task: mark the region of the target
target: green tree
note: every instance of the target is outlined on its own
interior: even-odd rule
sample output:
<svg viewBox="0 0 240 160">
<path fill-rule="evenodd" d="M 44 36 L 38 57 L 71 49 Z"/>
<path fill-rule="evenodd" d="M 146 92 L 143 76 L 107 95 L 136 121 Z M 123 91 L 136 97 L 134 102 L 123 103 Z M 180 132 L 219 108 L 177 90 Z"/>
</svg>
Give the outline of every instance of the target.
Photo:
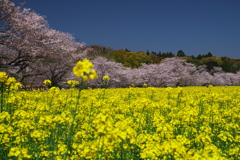
<svg viewBox="0 0 240 160">
<path fill-rule="evenodd" d="M 184 57 L 185 55 L 185 53 L 181 50 L 180 49 L 177 53 L 177 56 L 180 57 Z"/>
<path fill-rule="evenodd" d="M 207 65 L 206 66 L 207 70 L 210 71 L 215 67 L 219 66 L 222 67 L 223 63 L 222 59 L 217 57 L 205 57 L 207 58 L 203 58 L 200 60 L 201 64 Z"/>
<path fill-rule="evenodd" d="M 131 51 L 126 48 L 125 50 L 126 52 L 130 52 Z"/>
<path fill-rule="evenodd" d="M 199 60 L 201 60 L 203 57 L 200 53 L 196 58 Z"/>
<path fill-rule="evenodd" d="M 233 63 L 231 59 L 227 57 L 221 57 L 221 59 L 223 62 L 221 66 L 223 70 L 223 71 L 228 72 L 236 73 L 238 70 L 238 68 L 234 67 Z"/>
<path fill-rule="evenodd" d="M 211 52 L 208 52 L 207 57 L 212 57 L 213 56 Z"/>
<path fill-rule="evenodd" d="M 150 53 L 148 49 L 146 53 L 148 56 Z"/>
<path fill-rule="evenodd" d="M 123 50 L 116 50 L 112 52 L 112 57 L 116 62 L 121 63 L 126 67 L 129 67 L 136 68 L 140 67 L 142 63 L 146 63 L 147 64 L 151 62 L 151 60 L 150 58 L 146 53 L 142 52 L 137 52 L 139 53 L 133 52 L 127 52 Z"/>
</svg>

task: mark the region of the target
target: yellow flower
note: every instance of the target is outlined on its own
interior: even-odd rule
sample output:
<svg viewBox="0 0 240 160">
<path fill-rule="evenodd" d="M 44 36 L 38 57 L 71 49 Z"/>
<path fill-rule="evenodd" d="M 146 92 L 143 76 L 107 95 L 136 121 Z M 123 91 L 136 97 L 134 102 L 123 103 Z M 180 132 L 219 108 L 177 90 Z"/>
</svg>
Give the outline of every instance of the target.
<svg viewBox="0 0 240 160">
<path fill-rule="evenodd" d="M 18 83 L 14 77 L 8 77 L 6 73 L 4 72 L 0 72 L 0 82 L 4 82 L 2 83 L 5 89 L 6 86 L 6 89 L 15 90 L 19 89 L 20 85 L 21 87 L 22 85 L 19 81 Z"/>
<path fill-rule="evenodd" d="M 72 87 L 73 87 L 79 84 L 79 82 L 74 80 L 68 80 L 67 83 L 68 84 Z"/>
<path fill-rule="evenodd" d="M 24 158 L 28 158 L 28 159 L 32 157 L 32 156 L 28 154 L 28 149 L 24 148 L 22 148 L 21 153 L 22 151 L 22 156 L 20 157 Z"/>
<path fill-rule="evenodd" d="M 104 75 L 102 79 L 108 81 L 110 80 L 110 77 L 107 75 L 105 75 L 105 77 Z"/>
<path fill-rule="evenodd" d="M 212 85 L 208 85 L 208 88 L 212 88 L 214 86 Z"/>
<path fill-rule="evenodd" d="M 85 82 L 89 80 L 89 77 L 85 75 L 83 76 L 82 77 L 83 81 Z"/>
<path fill-rule="evenodd" d="M 47 86 L 50 86 L 52 84 L 51 80 L 47 79 L 46 81 L 45 79 L 43 83 Z"/>
<path fill-rule="evenodd" d="M 17 89 L 21 88 L 22 84 L 19 82 L 18 82 L 13 85 L 11 85 L 10 89 L 13 90 L 19 90 Z"/>
<path fill-rule="evenodd" d="M 10 157 L 14 157 L 12 156 L 17 157 L 20 159 L 25 158 L 29 158 L 27 159 L 31 158 L 31 155 L 28 154 L 28 149 L 25 148 L 13 147 L 10 149 L 10 151 L 8 155 Z"/>
<path fill-rule="evenodd" d="M 88 76 L 82 76 L 84 82 L 87 82 L 89 80 Z"/>
<path fill-rule="evenodd" d="M 3 82 L 7 80 L 7 76 L 8 77 L 6 72 L 0 72 L 0 82 Z"/>
<path fill-rule="evenodd" d="M 98 77 L 97 73 L 94 69 L 93 70 L 94 66 L 88 59 L 84 59 L 83 61 L 78 61 L 74 67 L 73 70 L 73 72 L 77 78 L 82 77 L 83 81 L 88 81 L 90 79 L 96 79 Z"/>
<path fill-rule="evenodd" d="M 94 66 L 88 59 L 84 59 L 83 61 L 78 61 L 73 69 L 73 73 L 77 76 L 75 77 L 80 77 L 84 76 L 85 73 L 89 73 L 90 71 Z"/>
<path fill-rule="evenodd" d="M 94 79 L 98 78 L 97 72 L 93 69 L 92 71 L 91 69 L 90 76 L 89 74 L 90 79 Z"/>
<path fill-rule="evenodd" d="M 8 155 L 9 157 L 16 156 L 16 157 L 20 155 L 21 153 L 20 148 L 16 147 L 12 147 L 10 150 L 9 154 Z"/>
<path fill-rule="evenodd" d="M 61 90 L 57 87 L 52 87 L 52 89 L 51 87 L 49 91 L 53 93 L 59 93 L 60 91 Z"/>
<path fill-rule="evenodd" d="M 4 84 L 8 86 L 16 83 L 16 79 L 13 77 L 9 77 L 6 82 L 6 83 Z"/>
</svg>

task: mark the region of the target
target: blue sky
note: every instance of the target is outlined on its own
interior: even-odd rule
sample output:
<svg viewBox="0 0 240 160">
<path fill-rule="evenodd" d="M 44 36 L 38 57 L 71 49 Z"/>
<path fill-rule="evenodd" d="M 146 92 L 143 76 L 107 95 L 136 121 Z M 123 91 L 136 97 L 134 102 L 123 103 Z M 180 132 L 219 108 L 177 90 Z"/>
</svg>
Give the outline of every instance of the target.
<svg viewBox="0 0 240 160">
<path fill-rule="evenodd" d="M 108 47 L 112 47 L 114 50 L 127 48 L 132 51 L 150 51 L 172 52 L 176 54 L 178 50 L 183 50 L 186 55 L 191 55 L 206 54 L 210 52 L 215 56 L 220 57 L 225 56 L 240 59 L 240 0 L 147 0 L 69 0 L 27 0 L 24 7 L 29 8 L 41 15 L 45 16 L 51 28 L 61 31 L 70 33 L 81 42 L 85 42 L 88 46 L 97 45 Z M 13 2 L 22 2 L 22 0 L 13 0 Z"/>
</svg>

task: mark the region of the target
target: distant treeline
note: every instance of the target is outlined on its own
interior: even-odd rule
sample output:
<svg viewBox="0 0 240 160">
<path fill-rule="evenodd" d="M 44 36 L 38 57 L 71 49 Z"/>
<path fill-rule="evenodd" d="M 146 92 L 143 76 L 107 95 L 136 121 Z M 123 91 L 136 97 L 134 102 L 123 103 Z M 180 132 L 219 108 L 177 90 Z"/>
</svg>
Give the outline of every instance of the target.
<svg viewBox="0 0 240 160">
<path fill-rule="evenodd" d="M 145 51 L 147 52 L 141 51 L 135 52 L 131 51 L 126 48 L 125 50 L 120 49 L 118 50 L 113 50 L 113 49 L 109 47 L 95 46 L 91 46 L 89 47 L 93 49 L 89 54 L 90 57 L 102 56 L 115 61 L 116 62 L 121 63 L 126 67 L 138 68 L 139 67 L 144 63 L 149 64 L 153 64 L 160 63 L 164 58 L 177 57 L 181 57 L 187 60 L 187 62 L 195 64 L 197 66 L 202 65 L 206 65 L 206 66 L 209 71 L 215 67 L 221 67 L 223 71 L 228 72 L 235 73 L 239 71 L 240 69 L 240 59 L 231 59 L 227 57 L 217 57 L 213 56 L 211 52 L 209 52 L 206 54 L 200 54 L 197 56 L 190 55 L 192 56 L 185 55 L 185 53 L 181 50 L 178 51 L 176 55 L 171 52 L 160 52 L 151 51 L 153 52 Z"/>
</svg>

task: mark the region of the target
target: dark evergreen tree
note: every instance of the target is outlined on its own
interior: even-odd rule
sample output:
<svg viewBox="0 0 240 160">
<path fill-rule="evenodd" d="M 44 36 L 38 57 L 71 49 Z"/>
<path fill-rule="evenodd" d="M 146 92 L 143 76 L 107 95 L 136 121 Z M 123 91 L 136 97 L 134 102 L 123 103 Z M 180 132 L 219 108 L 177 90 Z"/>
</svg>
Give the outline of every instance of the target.
<svg viewBox="0 0 240 160">
<path fill-rule="evenodd" d="M 200 53 L 196 58 L 199 60 L 201 60 L 203 57 Z"/>
<path fill-rule="evenodd" d="M 147 50 L 146 54 L 149 55 L 150 54 L 148 50 Z"/>
<path fill-rule="evenodd" d="M 223 62 L 223 64 L 221 66 L 223 70 L 223 71 L 228 72 L 236 73 L 237 71 L 233 66 L 233 65 L 230 58 L 226 57 L 221 57 L 221 59 Z"/>
<path fill-rule="evenodd" d="M 185 53 L 181 50 L 180 49 L 177 53 L 177 56 L 180 57 L 184 57 L 185 55 Z"/>
<path fill-rule="evenodd" d="M 169 52 L 168 55 L 168 57 L 174 57 L 175 55 L 171 52 Z"/>
<path fill-rule="evenodd" d="M 126 48 L 125 51 L 128 52 L 132 52 Z"/>
<path fill-rule="evenodd" d="M 160 57 L 162 57 L 162 54 L 160 50 L 157 55 Z"/>
<path fill-rule="evenodd" d="M 207 57 L 212 57 L 213 56 L 211 52 L 208 52 Z"/>
<path fill-rule="evenodd" d="M 219 66 L 219 65 L 216 61 L 212 60 L 210 61 L 209 61 L 203 64 L 207 65 L 206 66 L 206 69 L 210 72 L 213 68 Z"/>
<path fill-rule="evenodd" d="M 157 53 L 154 51 L 151 52 L 151 53 L 156 55 Z"/>
</svg>

